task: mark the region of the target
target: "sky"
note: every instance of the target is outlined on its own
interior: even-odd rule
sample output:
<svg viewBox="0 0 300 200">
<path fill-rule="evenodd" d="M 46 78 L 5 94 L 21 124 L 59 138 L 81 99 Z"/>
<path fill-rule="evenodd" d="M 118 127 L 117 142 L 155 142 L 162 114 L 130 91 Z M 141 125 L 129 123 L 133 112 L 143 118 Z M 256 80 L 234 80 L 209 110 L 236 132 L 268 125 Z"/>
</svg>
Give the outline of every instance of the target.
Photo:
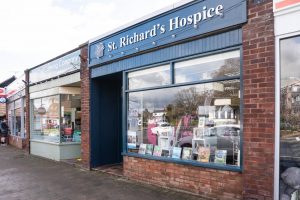
<svg viewBox="0 0 300 200">
<path fill-rule="evenodd" d="M 1 2 L 0 13 L 0 22 L 1 26 L 0 33 L 0 83 L 13 75 L 19 76 L 25 69 L 31 68 L 75 48 L 89 40 L 118 27 L 160 9 L 175 3 L 180 0 L 132 0 L 128 1 L 122 0 L 26 0 L 11 0 Z"/>
</svg>

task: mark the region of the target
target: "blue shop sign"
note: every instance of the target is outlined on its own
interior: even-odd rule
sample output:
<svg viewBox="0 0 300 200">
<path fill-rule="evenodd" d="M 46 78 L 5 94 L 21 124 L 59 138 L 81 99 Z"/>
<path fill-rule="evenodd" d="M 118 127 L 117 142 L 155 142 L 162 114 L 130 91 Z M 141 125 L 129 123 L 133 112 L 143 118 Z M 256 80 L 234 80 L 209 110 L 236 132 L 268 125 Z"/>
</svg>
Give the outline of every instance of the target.
<svg viewBox="0 0 300 200">
<path fill-rule="evenodd" d="M 111 35 L 89 44 L 89 66 L 92 66 L 106 62 L 143 51 L 158 47 L 164 45 L 182 40 L 199 35 L 204 34 L 243 23 L 247 22 L 247 17 L 246 0 L 232 0 L 228 1 L 220 0 L 213 0 L 207 1 L 197 1 L 167 12 L 148 20 L 142 22 Z"/>
</svg>

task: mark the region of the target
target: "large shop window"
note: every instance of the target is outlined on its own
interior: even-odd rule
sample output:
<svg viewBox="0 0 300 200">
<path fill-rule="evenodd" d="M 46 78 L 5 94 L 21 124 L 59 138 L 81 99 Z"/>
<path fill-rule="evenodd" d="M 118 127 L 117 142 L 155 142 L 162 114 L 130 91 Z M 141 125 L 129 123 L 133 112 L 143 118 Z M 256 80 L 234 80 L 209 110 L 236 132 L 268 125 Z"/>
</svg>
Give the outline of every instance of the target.
<svg viewBox="0 0 300 200">
<path fill-rule="evenodd" d="M 127 74 L 128 90 L 126 90 L 127 102 L 127 152 L 144 157 L 191 163 L 218 166 L 235 166 L 239 168 L 240 164 L 241 129 L 240 98 L 240 51 L 237 50 L 200 58 L 177 62 L 144 70 L 129 72 Z"/>
<path fill-rule="evenodd" d="M 31 138 L 37 140 L 52 142 L 56 143 L 65 142 L 81 142 L 81 96 L 79 95 L 61 94 L 32 100 L 33 109 L 32 113 L 31 134 Z"/>
<path fill-rule="evenodd" d="M 43 97 L 45 98 L 34 99 L 32 104 L 33 104 L 32 108 L 33 110 L 32 123 L 31 138 L 34 139 L 42 140 L 52 142 L 60 142 L 59 123 L 59 95 L 55 95 L 57 96 Z"/>
<path fill-rule="evenodd" d="M 280 105 L 280 199 L 287 199 L 300 200 L 300 67 L 300 36 L 291 38 L 280 40 L 281 77 L 281 86 L 280 90 L 281 94 Z"/>
</svg>

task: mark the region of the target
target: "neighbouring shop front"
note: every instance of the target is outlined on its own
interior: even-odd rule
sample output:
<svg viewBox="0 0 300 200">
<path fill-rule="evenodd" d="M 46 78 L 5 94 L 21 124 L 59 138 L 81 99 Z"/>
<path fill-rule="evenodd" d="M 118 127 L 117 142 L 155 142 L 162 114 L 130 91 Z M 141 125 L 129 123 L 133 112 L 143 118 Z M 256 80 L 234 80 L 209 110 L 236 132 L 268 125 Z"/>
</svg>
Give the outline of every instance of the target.
<svg viewBox="0 0 300 200">
<path fill-rule="evenodd" d="M 29 76 L 30 116 L 30 152 L 31 154 L 56 160 L 73 159 L 81 157 L 81 99 L 80 76 L 80 49 L 76 49 L 29 70 Z"/>
<path fill-rule="evenodd" d="M 274 77 L 274 42 L 272 1 L 246 1 L 242 0 L 222 1 L 213 1 L 196 1 L 182 2 L 129 24 L 122 30 L 118 29 L 89 41 L 89 64 L 91 80 L 90 101 L 91 130 L 90 135 L 90 166 L 95 167 L 122 163 L 125 176 L 136 180 L 167 187 L 183 190 L 218 199 L 273 198 L 273 181 L 274 153 L 274 130 L 268 127 L 274 125 L 274 93 L 269 93 L 275 86 L 274 79 L 267 79 L 268 76 Z"/>
<path fill-rule="evenodd" d="M 7 116 L 8 124 L 10 132 L 9 139 L 9 144 L 21 149 L 25 148 L 26 130 L 26 122 L 25 124 L 26 119 L 25 116 L 26 116 L 25 83 L 25 74 L 20 75 L 15 81 L 8 85 L 6 89 L 7 93 Z"/>
<path fill-rule="evenodd" d="M 299 57 L 300 53 L 300 24 L 290 22 L 300 17 L 300 1 L 295 1 L 277 0 L 273 2 L 275 7 L 274 12 L 275 18 L 276 51 L 277 89 L 277 119 L 276 142 L 277 148 L 275 165 L 276 167 L 275 186 L 276 196 L 279 196 L 279 199 L 285 199 L 300 200 L 300 117 L 300 69 L 299 67 L 300 61 Z"/>
</svg>

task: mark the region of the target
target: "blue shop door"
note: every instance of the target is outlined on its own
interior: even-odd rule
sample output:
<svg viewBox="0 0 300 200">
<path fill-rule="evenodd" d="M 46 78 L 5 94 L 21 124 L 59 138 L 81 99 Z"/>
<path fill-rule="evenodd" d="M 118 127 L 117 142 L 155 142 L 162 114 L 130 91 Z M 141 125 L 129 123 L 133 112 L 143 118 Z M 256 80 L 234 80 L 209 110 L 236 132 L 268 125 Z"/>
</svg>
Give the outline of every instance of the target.
<svg viewBox="0 0 300 200">
<path fill-rule="evenodd" d="M 122 92 L 122 73 L 115 73 L 117 74 L 108 75 L 91 80 L 91 161 L 92 167 L 96 167 L 100 166 L 107 165 L 117 164 L 122 162 L 122 158 L 121 154 L 122 148 Z"/>
</svg>

